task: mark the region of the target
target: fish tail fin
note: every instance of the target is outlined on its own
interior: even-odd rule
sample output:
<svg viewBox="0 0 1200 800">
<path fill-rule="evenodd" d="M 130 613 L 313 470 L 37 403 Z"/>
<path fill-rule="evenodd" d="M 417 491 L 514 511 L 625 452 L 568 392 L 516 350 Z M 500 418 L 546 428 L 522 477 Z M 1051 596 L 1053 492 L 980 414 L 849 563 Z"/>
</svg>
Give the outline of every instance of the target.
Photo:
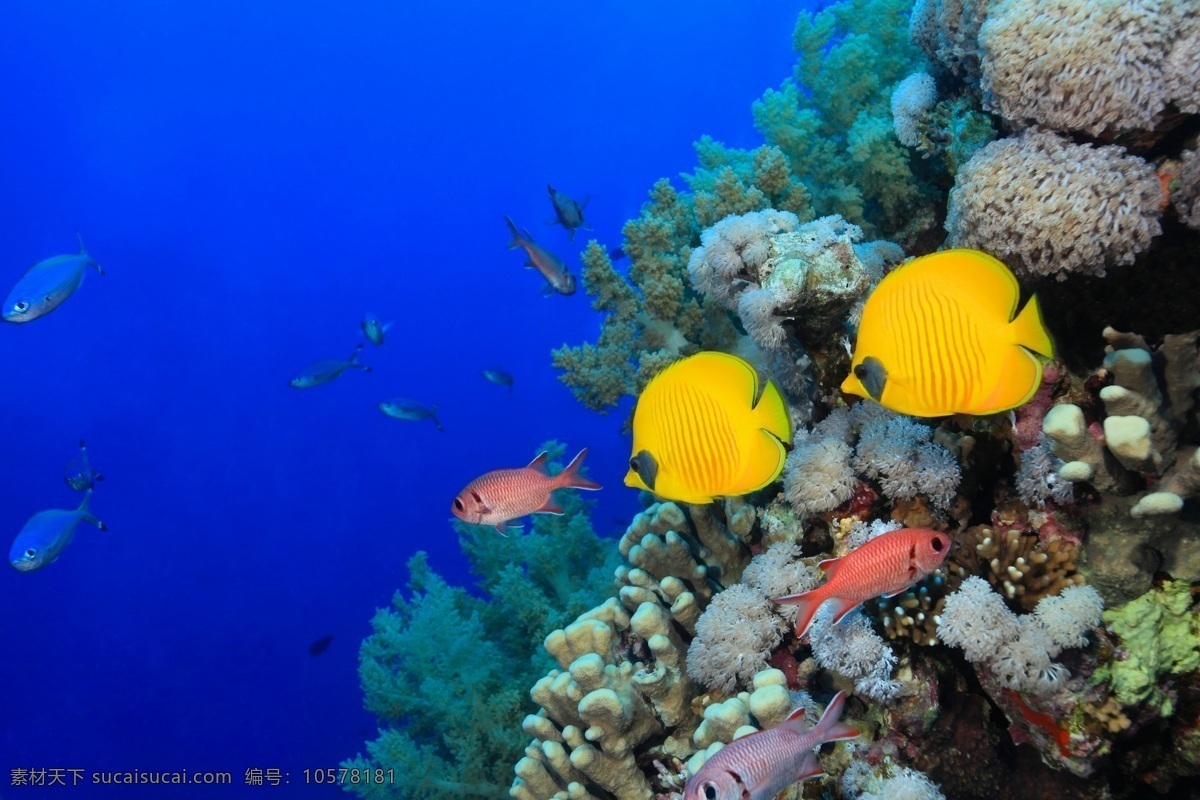
<svg viewBox="0 0 1200 800">
<path fill-rule="evenodd" d="M 803 637 L 811 628 L 817 611 L 827 598 L 817 589 L 801 593 L 778 598 L 774 601 L 782 605 L 790 605 L 798 607 L 798 612 L 795 631 L 798 639 Z"/>
<path fill-rule="evenodd" d="M 90 512 L 90 498 L 93 490 L 89 488 L 84 494 L 84 496 L 77 510 L 82 513 L 80 519 L 93 525 L 103 531 L 107 531 L 107 526 Z"/>
<path fill-rule="evenodd" d="M 348 359 L 348 365 L 352 367 L 360 369 L 364 371 L 371 371 L 371 367 L 360 363 L 358 359 L 363 349 L 364 345 L 359 343 Z"/>
<path fill-rule="evenodd" d="M 598 490 L 602 488 L 600 484 L 586 478 L 578 473 L 588 452 L 588 448 L 583 448 L 557 477 L 559 488 L 575 488 L 589 490 Z"/>
<path fill-rule="evenodd" d="M 859 735 L 859 731 L 850 725 L 840 720 L 846 698 L 845 690 L 838 692 L 829 703 L 817 724 L 813 727 L 812 732 L 821 743 L 826 742 L 853 739 Z"/>
<path fill-rule="evenodd" d="M 755 437 L 747 451 L 743 453 L 745 468 L 753 472 L 759 481 L 763 479 L 763 465 L 773 464 L 762 483 L 749 489 L 753 491 L 763 488 L 776 480 L 782 471 L 793 437 L 791 416 L 787 405 L 775 384 L 769 380 L 764 386 L 760 397 L 752 412 L 755 423 L 762 432 L 761 436 Z"/>
<path fill-rule="evenodd" d="M 1040 354 L 1048 358 L 1054 358 L 1054 344 L 1045 326 L 1037 296 L 1033 295 L 1022 310 L 1010 324 L 1016 344 Z"/>
<path fill-rule="evenodd" d="M 444 428 L 437 416 L 436 413 L 439 404 L 433 404 L 431 411 L 431 418 L 439 432 L 444 432 Z"/>
<path fill-rule="evenodd" d="M 512 237 L 507 246 L 509 250 L 522 246 L 525 240 L 521 232 L 512 220 L 508 216 L 504 216 Z"/>
<path fill-rule="evenodd" d="M 103 268 L 97 263 L 91 257 L 83 243 L 81 234 L 77 233 L 77 237 L 80 245 L 80 255 L 84 258 L 87 265 L 96 269 L 102 276 L 105 274 Z"/>
</svg>

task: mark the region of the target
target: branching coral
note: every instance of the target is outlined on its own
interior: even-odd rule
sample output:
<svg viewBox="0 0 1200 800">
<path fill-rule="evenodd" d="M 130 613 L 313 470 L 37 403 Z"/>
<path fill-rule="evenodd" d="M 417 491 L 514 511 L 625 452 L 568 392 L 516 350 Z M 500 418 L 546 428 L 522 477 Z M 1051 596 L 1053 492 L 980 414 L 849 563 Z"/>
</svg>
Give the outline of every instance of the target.
<svg viewBox="0 0 1200 800">
<path fill-rule="evenodd" d="M 1162 230 L 1159 223 L 1162 194 L 1154 167 L 1114 145 L 1099 147 L 1077 144 L 1048 130 L 1030 129 L 1016 136 L 996 141 L 983 148 L 957 173 L 945 224 L 951 246 L 978 248 L 995 255 L 1021 275 L 1052 275 L 1061 280 L 1074 273 L 1104 276 L 1107 267 L 1130 264 Z"/>
<path fill-rule="evenodd" d="M 798 59 L 792 80 L 767 93 L 753 105 L 755 125 L 769 143 L 778 146 L 801 181 L 809 188 L 817 214 L 836 215 L 893 239 L 907 241 L 934 224 L 936 196 L 929 184 L 917 177 L 893 132 L 890 105 L 894 85 L 919 66 L 916 51 L 906 40 L 907 1 L 903 0 L 846 0 L 815 13 L 802 11 L 792 38 Z"/>
</svg>

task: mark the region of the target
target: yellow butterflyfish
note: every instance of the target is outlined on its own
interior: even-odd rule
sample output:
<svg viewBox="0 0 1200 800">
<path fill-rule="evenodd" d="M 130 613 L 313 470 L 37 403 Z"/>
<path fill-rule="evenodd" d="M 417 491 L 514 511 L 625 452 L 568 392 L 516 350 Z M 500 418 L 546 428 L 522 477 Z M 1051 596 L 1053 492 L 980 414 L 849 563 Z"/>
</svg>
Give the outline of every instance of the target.
<svg viewBox="0 0 1200 800">
<path fill-rule="evenodd" d="M 1014 318 L 1019 302 L 1019 285 L 1013 273 L 999 260 L 983 252 L 967 249 L 953 249 L 920 257 L 895 269 L 880 282 L 864 305 L 849 376 L 842 382 L 842 391 L 872 399 L 893 411 L 924 418 L 960 413 L 983 415 L 1009 410 L 1028 402 L 1040 385 L 1043 364 L 1034 353 L 1053 358 L 1053 344 L 1043 322 L 1035 295 Z"/>
<path fill-rule="evenodd" d="M 778 388 L 770 380 L 763 385 L 755 368 L 737 356 L 706 350 L 671 364 L 654 377 L 639 396 L 633 419 L 633 453 L 624 484 L 653 492 L 659 498 L 702 505 L 717 498 L 747 494 L 767 486 L 780 475 L 792 437 L 790 412 Z"/>
</svg>

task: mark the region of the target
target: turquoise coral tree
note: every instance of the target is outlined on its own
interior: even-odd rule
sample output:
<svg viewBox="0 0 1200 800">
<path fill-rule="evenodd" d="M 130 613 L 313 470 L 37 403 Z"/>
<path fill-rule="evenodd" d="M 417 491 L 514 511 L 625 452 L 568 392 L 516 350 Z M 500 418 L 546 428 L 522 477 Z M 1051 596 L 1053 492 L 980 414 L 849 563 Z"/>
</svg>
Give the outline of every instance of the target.
<svg viewBox="0 0 1200 800">
<path fill-rule="evenodd" d="M 562 491 L 558 498 L 566 514 L 558 516 L 537 515 L 530 532 L 502 538 L 491 529 L 458 525 L 461 544 L 479 580 L 479 593 L 450 585 L 430 568 L 424 552 L 409 560 L 408 593 L 396 592 L 391 608 L 379 609 L 360 651 L 360 675 L 366 709 L 379 718 L 379 737 L 366 743 L 366 753 L 342 763 L 348 768 L 393 770 L 394 783 L 360 783 L 350 789 L 363 798 L 417 798 L 433 800 L 467 797 L 506 798 L 512 766 L 529 738 L 521 731 L 521 718 L 535 710 L 528 689 L 552 662 L 540 646 L 545 637 L 612 593 L 611 577 L 620 555 L 593 532 L 587 516 L 591 505 L 576 493 Z M 553 471 L 562 469 L 563 446 L 552 442 L 546 445 Z"/>
</svg>

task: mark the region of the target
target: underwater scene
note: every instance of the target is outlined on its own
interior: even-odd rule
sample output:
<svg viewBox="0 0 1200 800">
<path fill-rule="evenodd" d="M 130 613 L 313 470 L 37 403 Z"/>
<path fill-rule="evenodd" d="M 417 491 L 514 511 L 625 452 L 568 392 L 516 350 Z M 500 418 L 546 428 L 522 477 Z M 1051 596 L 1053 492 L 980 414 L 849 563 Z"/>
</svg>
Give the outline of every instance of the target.
<svg viewBox="0 0 1200 800">
<path fill-rule="evenodd" d="M 0 416 L 7 455 L 0 467 L 0 518 L 9 566 L 0 579 L 0 797 L 592 800 L 1128 800 L 1200 797 L 1200 0 L 836 0 L 458 4 L 13 0 L 0 5 Z"/>
</svg>

